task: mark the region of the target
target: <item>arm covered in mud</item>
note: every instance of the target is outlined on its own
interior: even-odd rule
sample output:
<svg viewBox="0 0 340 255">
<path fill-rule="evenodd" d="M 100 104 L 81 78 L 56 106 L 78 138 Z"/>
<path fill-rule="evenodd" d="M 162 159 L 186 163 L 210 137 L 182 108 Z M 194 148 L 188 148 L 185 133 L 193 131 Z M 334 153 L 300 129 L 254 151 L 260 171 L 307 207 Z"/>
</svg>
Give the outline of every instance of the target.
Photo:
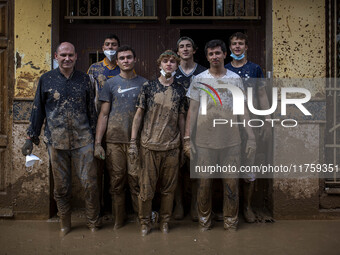
<svg viewBox="0 0 340 255">
<path fill-rule="evenodd" d="M 38 145 L 39 143 L 39 138 L 44 121 L 46 117 L 45 105 L 46 99 L 43 92 L 42 93 L 43 79 L 43 75 L 39 80 L 38 86 L 36 92 L 32 108 L 30 119 L 30 124 L 28 128 L 27 133 L 28 136 L 34 144 Z"/>
<path fill-rule="evenodd" d="M 101 144 L 102 143 L 102 139 L 105 133 L 107 126 L 110 110 L 110 102 L 103 102 L 101 107 L 101 111 L 98 118 L 96 130 L 95 142 L 95 146 L 94 155 L 96 158 L 104 160 L 105 158 L 105 153 L 104 149 Z"/>
<path fill-rule="evenodd" d="M 195 128 L 197 124 L 197 119 L 199 108 L 199 102 L 195 100 L 191 99 L 185 125 L 185 127 L 184 144 L 183 149 L 186 156 L 192 159 L 193 155 L 191 155 L 191 151 L 194 155 L 196 153 L 195 147 L 193 141 L 193 137 L 189 137 L 194 133 Z"/>
<path fill-rule="evenodd" d="M 131 138 L 129 147 L 128 151 L 130 158 L 131 163 L 132 163 L 137 159 L 138 155 L 138 149 L 136 140 L 137 138 L 138 132 L 142 122 L 144 115 L 144 109 L 138 107 L 133 120 L 131 134 Z"/>
</svg>

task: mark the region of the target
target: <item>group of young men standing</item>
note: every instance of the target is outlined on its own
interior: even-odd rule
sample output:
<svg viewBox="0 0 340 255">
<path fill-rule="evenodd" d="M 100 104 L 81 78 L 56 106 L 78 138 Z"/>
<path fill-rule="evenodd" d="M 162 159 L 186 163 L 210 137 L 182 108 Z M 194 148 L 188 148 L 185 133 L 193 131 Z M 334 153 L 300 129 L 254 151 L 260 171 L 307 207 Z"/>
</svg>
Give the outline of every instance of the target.
<svg viewBox="0 0 340 255">
<path fill-rule="evenodd" d="M 217 129 L 205 128 L 206 118 L 198 113 L 204 92 L 202 80 L 209 79 L 211 88 L 223 81 L 244 90 L 244 84 L 240 77 L 263 78 L 261 68 L 247 60 L 245 55 L 248 45 L 247 37 L 241 33 L 237 33 L 230 37 L 230 49 L 234 60 L 226 68 L 224 64 L 227 54 L 226 46 L 222 40 L 212 40 L 205 45 L 205 54 L 210 65 L 209 70 L 194 62 L 194 55 L 198 47 L 190 37 L 181 37 L 177 43 L 177 51 L 165 50 L 156 61 L 161 73 L 157 79 L 149 81 L 135 73 L 136 55 L 134 49 L 126 45 L 120 47 L 120 41 L 116 35 L 110 35 L 105 38 L 103 49 L 106 58 L 102 61 L 91 65 L 87 75 L 74 69 L 77 56 L 73 45 L 66 42 L 59 44 L 55 54 L 59 67 L 43 75 L 40 79 L 33 105 L 27 139 L 22 149 L 24 156 L 32 153 L 33 143 L 39 144 L 40 131 L 45 120 L 45 129 L 54 179 L 54 194 L 57 204 L 61 225 L 60 235 L 64 237 L 71 229 L 71 182 L 72 170 L 76 172 L 85 191 L 87 224 L 91 231 L 96 231 L 100 225 L 100 185 L 104 160 L 110 179 L 110 193 L 112 197 L 112 209 L 115 216 L 114 229 L 122 227 L 126 218 L 125 207 L 125 187 L 127 182 L 130 188 L 132 206 L 139 219 L 141 235 L 146 235 L 151 231 L 152 221 L 152 200 L 159 184 L 161 197 L 159 216 L 159 228 L 164 233 L 169 233 L 169 222 L 172 215 L 174 200 L 176 205 L 174 215 L 177 220 L 183 218 L 183 209 L 181 185 L 181 172 L 188 168 L 189 159 L 195 157 L 200 164 L 215 163 L 240 165 L 241 151 L 244 151 L 247 159 L 254 161 L 257 139 L 270 137 L 270 129 L 264 129 L 265 136 L 256 136 L 250 127 L 245 128 L 244 142 L 242 144 L 239 128 Z M 202 231 L 210 229 L 213 221 L 212 204 L 212 179 L 206 178 L 191 179 L 192 191 L 191 216 L 193 220 L 198 221 Z M 223 178 L 224 197 L 223 208 L 224 228 L 228 230 L 237 228 L 239 200 L 237 175 L 230 178 Z M 232 96 L 225 88 L 219 93 L 221 97 L 221 107 L 211 106 L 208 101 L 208 113 L 222 112 L 237 121 L 237 118 L 249 119 L 248 113 L 240 117 L 232 116 Z M 255 217 L 250 206 L 254 178 L 245 179 L 247 195 L 244 215 L 247 222 L 255 222 Z M 262 109 L 270 108 L 264 87 L 258 87 L 256 91 Z"/>
</svg>

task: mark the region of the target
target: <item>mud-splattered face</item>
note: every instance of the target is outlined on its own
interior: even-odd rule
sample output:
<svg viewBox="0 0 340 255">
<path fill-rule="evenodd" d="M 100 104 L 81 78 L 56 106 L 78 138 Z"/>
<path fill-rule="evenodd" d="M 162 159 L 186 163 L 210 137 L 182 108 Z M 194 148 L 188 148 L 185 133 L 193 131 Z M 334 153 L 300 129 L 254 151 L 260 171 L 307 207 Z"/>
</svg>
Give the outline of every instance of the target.
<svg viewBox="0 0 340 255">
<path fill-rule="evenodd" d="M 134 69 L 134 66 L 136 62 L 136 60 L 134 57 L 132 52 L 130 51 L 122 51 L 124 52 L 119 52 L 117 56 L 117 64 L 123 72 L 124 71 L 130 71 Z"/>
<path fill-rule="evenodd" d="M 196 51 L 194 49 L 192 43 L 188 40 L 184 40 L 180 42 L 178 46 L 178 52 L 177 52 L 181 59 L 185 60 L 193 58 L 193 53 L 194 55 Z"/>
<path fill-rule="evenodd" d="M 231 40 L 230 45 L 230 51 L 237 56 L 239 56 L 246 52 L 248 48 L 249 47 L 245 44 L 245 40 L 243 39 L 239 39 L 235 37 L 234 36 Z"/>
<path fill-rule="evenodd" d="M 220 46 L 213 48 L 208 48 L 207 51 L 207 56 L 206 56 L 208 61 L 209 61 L 211 67 L 219 67 L 217 66 L 223 65 L 224 67 L 224 60 L 226 57 L 226 53 L 223 53 L 223 52 Z"/>
<path fill-rule="evenodd" d="M 177 70 L 178 66 L 175 58 L 171 56 L 167 56 L 161 59 L 160 69 L 163 69 L 167 74 L 171 74 L 173 72 Z"/>
<path fill-rule="evenodd" d="M 117 50 L 119 46 L 118 41 L 116 39 L 112 38 L 110 39 L 105 39 L 104 43 L 102 47 L 103 52 L 104 51 L 107 50 L 113 50 L 117 51 Z"/>
<path fill-rule="evenodd" d="M 61 70 L 70 71 L 68 70 L 73 70 L 74 67 L 77 59 L 77 54 L 75 53 L 75 49 L 73 45 L 69 43 L 62 43 L 55 54 L 55 59 L 57 59 L 59 67 Z"/>
</svg>

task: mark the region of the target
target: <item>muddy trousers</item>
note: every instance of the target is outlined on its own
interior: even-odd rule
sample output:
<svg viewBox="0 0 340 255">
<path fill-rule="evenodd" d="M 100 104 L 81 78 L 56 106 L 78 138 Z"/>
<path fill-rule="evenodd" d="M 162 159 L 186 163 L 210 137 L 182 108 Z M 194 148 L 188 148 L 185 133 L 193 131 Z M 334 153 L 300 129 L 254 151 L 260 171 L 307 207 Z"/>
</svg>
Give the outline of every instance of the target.
<svg viewBox="0 0 340 255">
<path fill-rule="evenodd" d="M 154 151 L 141 147 L 140 152 L 141 166 L 142 164 L 140 185 L 139 204 L 139 213 L 140 223 L 143 225 L 149 225 L 152 211 L 152 202 L 156 189 L 157 181 L 160 185 L 161 200 L 160 215 L 160 219 L 161 223 L 169 222 L 172 213 L 174 193 L 177 183 L 179 164 L 179 149 L 174 149 L 166 151 Z"/>
<path fill-rule="evenodd" d="M 75 171 L 84 190 L 84 197 L 86 209 L 87 225 L 90 227 L 96 227 L 100 225 L 99 216 L 100 208 L 96 168 L 94 163 L 93 148 L 93 144 L 88 145 L 80 148 L 69 150 L 60 150 L 53 148 L 50 144 L 48 147 L 54 181 L 54 198 L 57 204 L 59 218 L 63 219 L 71 214 L 71 203 L 72 175 L 72 171 Z"/>
<path fill-rule="evenodd" d="M 121 206 L 125 206 L 125 187 L 127 182 L 130 188 L 130 194 L 131 192 L 133 210 L 138 214 L 138 205 L 139 183 L 138 173 L 139 171 L 139 162 L 135 162 L 132 164 L 129 159 L 128 152 L 129 144 L 124 144 L 122 143 L 118 144 L 111 143 L 107 143 L 106 158 L 106 165 L 110 178 L 110 193 L 113 199 L 113 203 L 117 203 L 121 205 Z"/>
<path fill-rule="evenodd" d="M 223 173 L 223 175 L 217 176 L 222 179 L 223 185 L 223 216 L 225 224 L 229 226 L 236 226 L 238 223 L 239 199 L 238 179 L 236 174 L 231 174 Z M 240 165 L 240 146 L 233 146 L 233 147 L 217 150 L 197 147 L 198 159 L 198 166 L 216 166 L 217 163 L 221 166 L 228 166 L 229 164 L 239 169 Z M 201 227 L 210 228 L 212 225 L 212 185 L 213 179 L 203 175 L 203 177 L 198 180 L 198 185 L 197 202 L 199 223 Z M 215 177 L 215 176 L 208 173 L 211 177 Z"/>
</svg>

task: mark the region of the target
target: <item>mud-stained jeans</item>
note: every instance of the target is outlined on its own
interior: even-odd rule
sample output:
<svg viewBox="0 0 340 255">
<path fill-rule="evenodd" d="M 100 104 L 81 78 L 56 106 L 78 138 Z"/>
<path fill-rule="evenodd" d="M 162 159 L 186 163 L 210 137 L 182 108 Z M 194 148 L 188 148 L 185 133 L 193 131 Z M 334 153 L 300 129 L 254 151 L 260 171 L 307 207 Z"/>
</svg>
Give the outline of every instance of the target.
<svg viewBox="0 0 340 255">
<path fill-rule="evenodd" d="M 140 191 L 139 198 L 139 213 L 140 223 L 143 225 L 149 225 L 152 211 L 152 200 L 154 196 L 157 183 L 159 180 L 161 197 L 160 218 L 161 223 L 169 222 L 172 213 L 174 193 L 177 183 L 179 167 L 179 149 L 174 149 L 166 151 L 154 151 L 141 147 L 140 151 L 141 169 Z"/>
<path fill-rule="evenodd" d="M 197 153 L 198 159 L 197 166 L 216 166 L 217 163 L 221 166 L 228 166 L 229 164 L 239 169 L 240 165 L 240 145 L 218 150 L 197 147 Z M 229 178 L 222 178 L 223 186 L 223 214 L 224 222 L 231 226 L 236 226 L 238 222 L 239 198 L 238 177 L 234 174 Z M 201 227 L 209 228 L 212 224 L 212 186 L 213 178 L 200 178 L 198 181 L 198 190 L 197 199 L 199 223 Z M 227 177 L 225 174 L 223 177 Z"/>
<path fill-rule="evenodd" d="M 58 214 L 61 219 L 70 214 L 71 214 L 71 205 L 70 201 L 72 196 L 71 192 L 72 184 L 72 171 L 75 171 L 85 192 L 84 197 L 86 209 L 87 225 L 90 227 L 95 227 L 99 225 L 99 213 L 100 209 L 98 188 L 97 179 L 97 169 L 94 163 L 93 148 L 93 144 L 88 145 L 77 149 L 69 150 L 58 150 L 49 145 L 48 149 L 52 167 L 52 171 L 54 179 L 54 198 L 56 201 L 58 209 Z"/>
<path fill-rule="evenodd" d="M 127 181 L 129 185 L 132 198 L 133 208 L 135 212 L 138 212 L 138 203 L 139 185 L 138 181 L 139 163 L 138 161 L 134 162 L 131 164 L 128 153 L 129 144 L 125 144 L 121 143 L 119 144 L 107 143 L 106 158 L 106 165 L 108 172 L 110 176 L 110 192 L 112 196 L 119 195 L 124 195 L 126 182 Z"/>
</svg>

